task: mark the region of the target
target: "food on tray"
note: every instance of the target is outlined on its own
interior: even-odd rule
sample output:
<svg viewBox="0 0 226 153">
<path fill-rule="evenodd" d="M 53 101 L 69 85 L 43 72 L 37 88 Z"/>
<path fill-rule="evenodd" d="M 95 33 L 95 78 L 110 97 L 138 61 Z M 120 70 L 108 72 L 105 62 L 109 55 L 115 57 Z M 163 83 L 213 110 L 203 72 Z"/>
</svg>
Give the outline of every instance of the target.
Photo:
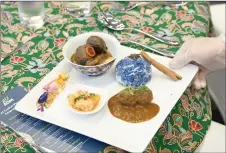
<svg viewBox="0 0 226 153">
<path fill-rule="evenodd" d="M 53 102 L 57 95 L 59 95 L 60 92 L 64 89 L 66 81 L 68 80 L 68 74 L 64 72 L 63 72 L 59 74 L 57 78 L 46 85 L 45 85 L 43 89 L 46 91 L 39 97 L 39 98 L 37 102 L 37 106 L 38 108 L 37 110 L 42 112 L 44 111 L 44 107 L 47 108 L 49 108 Z"/>
<path fill-rule="evenodd" d="M 112 115 L 122 120 L 133 123 L 137 123 L 146 121 L 151 119 L 157 115 L 160 109 L 160 107 L 156 104 L 152 103 L 153 97 L 152 91 L 147 87 L 146 86 L 142 86 L 138 88 L 134 88 L 130 87 L 128 88 L 123 90 L 114 96 L 109 99 L 108 103 L 108 107 Z"/>
<path fill-rule="evenodd" d="M 105 43 L 103 39 L 97 36 L 90 36 L 87 40 L 86 44 L 82 45 L 77 48 L 75 53 L 71 56 L 71 60 L 72 62 L 80 65 L 89 66 L 93 66 L 103 64 L 109 61 L 113 58 L 109 51 L 107 51 L 107 48 Z"/>
<path fill-rule="evenodd" d="M 121 84 L 125 86 L 138 87 L 143 85 L 149 81 L 151 80 L 151 64 L 143 59 L 139 54 L 133 54 L 127 57 L 126 57 L 118 62 L 116 66 L 116 80 Z"/>
<path fill-rule="evenodd" d="M 73 94 L 69 94 L 68 97 L 68 101 L 70 106 L 74 109 L 79 110 L 77 111 L 88 112 L 94 110 L 99 103 L 100 99 L 100 95 L 93 93 L 89 93 L 88 91 L 84 91 L 80 90 L 78 91 Z"/>
</svg>

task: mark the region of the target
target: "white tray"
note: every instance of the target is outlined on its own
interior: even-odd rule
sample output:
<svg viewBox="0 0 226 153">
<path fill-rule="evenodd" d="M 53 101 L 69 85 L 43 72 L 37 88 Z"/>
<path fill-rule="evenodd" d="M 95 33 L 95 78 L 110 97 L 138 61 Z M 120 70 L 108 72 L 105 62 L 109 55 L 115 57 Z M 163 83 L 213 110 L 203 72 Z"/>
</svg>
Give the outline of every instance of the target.
<svg viewBox="0 0 226 153">
<path fill-rule="evenodd" d="M 197 72 L 199 68 L 193 65 L 188 65 L 180 69 L 174 70 L 184 78 L 180 81 L 174 81 L 167 77 L 152 66 L 152 80 L 146 84 L 152 91 L 154 98 L 153 102 L 160 106 L 160 111 L 158 115 L 150 121 L 134 124 L 125 122 L 116 118 L 111 115 L 106 104 L 103 109 L 96 113 L 91 115 L 81 115 L 68 111 L 64 106 L 67 101 L 60 100 L 62 95 L 68 95 L 67 90 L 63 91 L 55 101 L 51 107 L 43 112 L 37 112 L 36 101 L 43 92 L 43 86 L 55 78 L 60 72 L 71 71 L 71 66 L 64 60 L 59 64 L 37 85 L 20 101 L 17 104 L 15 109 L 18 111 L 36 118 L 65 128 L 82 134 L 131 152 L 143 152 L 157 131 L 187 87 Z M 89 77 L 75 71 L 71 72 L 73 80 L 67 83 L 73 86 L 77 84 L 84 84 L 92 87 L 104 89 L 108 99 L 125 88 L 115 81 L 115 66 L 118 61 L 126 56 L 130 55 L 132 53 L 139 53 L 139 51 L 131 48 L 121 46 L 117 59 L 115 63 L 108 72 L 101 76 L 95 77 Z M 171 59 L 153 54 L 148 54 L 153 58 L 168 67 L 168 64 Z"/>
</svg>

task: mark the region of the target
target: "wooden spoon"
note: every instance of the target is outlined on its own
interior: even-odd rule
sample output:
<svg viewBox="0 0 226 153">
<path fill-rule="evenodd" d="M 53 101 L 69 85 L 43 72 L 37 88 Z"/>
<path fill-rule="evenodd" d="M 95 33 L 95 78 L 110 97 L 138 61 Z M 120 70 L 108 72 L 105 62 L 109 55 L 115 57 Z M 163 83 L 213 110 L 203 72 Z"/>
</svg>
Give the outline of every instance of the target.
<svg viewBox="0 0 226 153">
<path fill-rule="evenodd" d="M 171 78 L 172 79 L 176 81 L 179 80 L 183 79 L 182 78 L 181 76 L 168 68 L 158 62 L 152 58 L 146 53 L 143 51 L 140 53 L 143 58 L 144 58 L 149 62 L 160 71 Z"/>
</svg>

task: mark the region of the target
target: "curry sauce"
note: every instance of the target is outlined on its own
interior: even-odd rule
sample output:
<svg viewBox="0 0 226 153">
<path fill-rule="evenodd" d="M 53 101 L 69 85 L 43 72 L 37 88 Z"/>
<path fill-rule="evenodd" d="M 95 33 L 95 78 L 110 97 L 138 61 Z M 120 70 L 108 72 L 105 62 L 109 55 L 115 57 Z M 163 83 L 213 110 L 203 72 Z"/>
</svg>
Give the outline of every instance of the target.
<svg viewBox="0 0 226 153">
<path fill-rule="evenodd" d="M 151 119 L 157 115 L 160 109 L 160 107 L 156 104 L 152 103 L 153 96 L 151 90 L 145 86 L 141 86 L 143 87 L 135 88 L 129 88 L 125 89 L 116 95 L 109 99 L 108 103 L 108 107 L 112 115 L 115 117 L 128 122 L 135 123 L 143 122 L 147 121 Z"/>
</svg>

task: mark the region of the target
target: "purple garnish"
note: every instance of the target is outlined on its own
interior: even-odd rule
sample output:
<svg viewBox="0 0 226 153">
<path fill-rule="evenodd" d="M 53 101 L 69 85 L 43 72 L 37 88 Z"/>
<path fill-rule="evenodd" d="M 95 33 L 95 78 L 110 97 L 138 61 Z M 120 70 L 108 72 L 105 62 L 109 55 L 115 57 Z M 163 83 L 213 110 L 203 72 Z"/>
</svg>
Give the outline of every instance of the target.
<svg viewBox="0 0 226 153">
<path fill-rule="evenodd" d="M 46 92 L 45 92 L 39 97 L 38 102 L 40 104 L 45 103 L 46 102 L 48 97 L 48 93 Z"/>
<path fill-rule="evenodd" d="M 43 112 L 44 110 L 43 106 L 41 106 L 36 110 L 39 111 Z"/>
</svg>

